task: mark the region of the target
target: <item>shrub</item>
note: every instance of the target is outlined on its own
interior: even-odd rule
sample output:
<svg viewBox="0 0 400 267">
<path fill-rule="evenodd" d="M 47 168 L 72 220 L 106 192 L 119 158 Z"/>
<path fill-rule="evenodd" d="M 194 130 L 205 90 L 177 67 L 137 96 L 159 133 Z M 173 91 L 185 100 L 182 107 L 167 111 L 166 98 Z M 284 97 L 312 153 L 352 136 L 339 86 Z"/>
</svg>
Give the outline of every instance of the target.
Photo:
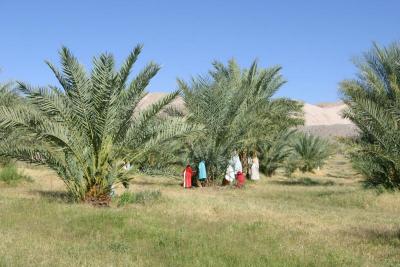
<svg viewBox="0 0 400 267">
<path fill-rule="evenodd" d="M 128 204 L 138 203 L 139 204 L 146 204 L 159 200 L 161 197 L 161 191 L 157 190 L 154 191 L 150 190 L 146 190 L 137 193 L 129 192 L 124 192 L 119 198 L 118 202 L 118 206 L 124 206 Z"/>
<path fill-rule="evenodd" d="M 0 155 L 0 167 L 2 166 L 6 166 L 11 163 L 11 159 L 6 157 L 1 157 Z"/>
<path fill-rule="evenodd" d="M 31 181 L 31 178 L 18 171 L 18 170 L 15 164 L 11 163 L 8 164 L 0 170 L 0 181 L 2 181 L 9 185 L 14 185 L 19 182 L 23 180 L 27 181 Z"/>
<path fill-rule="evenodd" d="M 285 160 L 283 167 L 284 167 L 285 176 L 290 177 L 291 177 L 294 172 L 295 172 L 298 167 L 299 164 L 297 159 L 295 157 L 291 156 Z"/>
</svg>

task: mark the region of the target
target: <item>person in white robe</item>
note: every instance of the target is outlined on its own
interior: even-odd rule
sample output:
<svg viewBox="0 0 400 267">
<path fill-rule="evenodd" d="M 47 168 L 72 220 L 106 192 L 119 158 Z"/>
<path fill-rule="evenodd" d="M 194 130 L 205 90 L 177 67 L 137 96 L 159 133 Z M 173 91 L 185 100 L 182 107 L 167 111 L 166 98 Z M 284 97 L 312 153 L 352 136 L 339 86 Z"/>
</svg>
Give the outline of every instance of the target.
<svg viewBox="0 0 400 267">
<path fill-rule="evenodd" d="M 258 155 L 254 155 L 252 159 L 251 160 L 251 172 L 250 170 L 251 176 L 251 180 L 258 180 L 260 179 L 259 170 L 259 160 L 257 156 Z"/>
<path fill-rule="evenodd" d="M 231 164 L 228 164 L 227 171 L 226 169 L 225 179 L 230 183 L 232 183 L 235 179 L 235 174 L 234 169 Z"/>
<path fill-rule="evenodd" d="M 242 165 L 238 154 L 237 153 L 236 151 L 232 159 L 233 163 L 233 165 L 235 176 L 238 172 L 242 172 Z"/>
</svg>

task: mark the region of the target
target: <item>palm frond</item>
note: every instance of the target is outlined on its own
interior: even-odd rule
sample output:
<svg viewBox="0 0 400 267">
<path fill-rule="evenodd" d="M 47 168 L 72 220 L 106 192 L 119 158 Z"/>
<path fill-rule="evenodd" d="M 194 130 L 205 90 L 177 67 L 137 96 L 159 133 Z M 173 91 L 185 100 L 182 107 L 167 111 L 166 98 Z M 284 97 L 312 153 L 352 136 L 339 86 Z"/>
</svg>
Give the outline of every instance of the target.
<svg viewBox="0 0 400 267">
<path fill-rule="evenodd" d="M 363 173 L 366 177 L 366 183 L 373 186 L 382 185 L 392 188 L 400 188 L 400 138 L 398 132 L 400 124 L 400 45 L 396 43 L 385 48 L 381 48 L 375 43 L 372 49 L 356 62 L 359 72 L 356 79 L 350 80 L 346 80 L 341 83 L 341 90 L 344 102 L 348 105 L 348 109 L 344 111 L 343 116 L 350 119 L 360 130 L 360 137 L 352 143 L 353 148 L 349 154 L 355 167 Z"/>
</svg>

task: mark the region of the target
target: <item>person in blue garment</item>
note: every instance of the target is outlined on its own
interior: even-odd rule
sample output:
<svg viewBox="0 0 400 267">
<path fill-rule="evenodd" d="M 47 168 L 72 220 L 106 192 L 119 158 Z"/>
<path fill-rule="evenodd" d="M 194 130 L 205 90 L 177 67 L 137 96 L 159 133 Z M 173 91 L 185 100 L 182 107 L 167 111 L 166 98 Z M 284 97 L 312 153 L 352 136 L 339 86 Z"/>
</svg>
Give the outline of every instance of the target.
<svg viewBox="0 0 400 267">
<path fill-rule="evenodd" d="M 199 171 L 198 176 L 198 180 L 199 180 L 201 184 L 205 184 L 204 183 L 207 177 L 206 168 L 204 160 L 201 160 L 198 167 Z"/>
</svg>

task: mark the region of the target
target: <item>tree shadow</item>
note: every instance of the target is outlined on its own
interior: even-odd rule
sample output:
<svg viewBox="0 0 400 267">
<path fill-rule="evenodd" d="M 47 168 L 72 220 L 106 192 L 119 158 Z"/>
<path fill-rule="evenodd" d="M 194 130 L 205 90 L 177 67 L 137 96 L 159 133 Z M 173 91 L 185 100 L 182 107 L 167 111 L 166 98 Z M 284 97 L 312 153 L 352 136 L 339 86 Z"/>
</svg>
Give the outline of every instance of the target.
<svg viewBox="0 0 400 267">
<path fill-rule="evenodd" d="M 336 174 L 328 173 L 324 176 L 331 178 L 336 178 L 349 180 L 350 179 L 354 179 L 355 175 L 356 177 L 357 175 L 353 173 L 340 173 Z"/>
<path fill-rule="evenodd" d="M 38 190 L 34 190 L 30 192 L 36 194 L 37 194 L 41 197 L 47 200 L 52 202 L 69 203 L 73 203 L 74 201 L 72 196 L 69 192 L 65 191 L 52 191 Z"/>
<path fill-rule="evenodd" d="M 374 244 L 383 245 L 388 245 L 396 247 L 400 247 L 400 228 L 355 228 L 357 229 L 352 229 L 348 231 L 346 231 L 346 234 L 350 234 L 361 239 L 370 241 Z"/>
<path fill-rule="evenodd" d="M 343 176 L 345 175 L 337 175 L 329 173 L 327 173 L 326 176 L 332 178 L 342 178 L 344 179 L 347 178 Z"/>
<path fill-rule="evenodd" d="M 337 196 L 338 195 L 344 195 L 352 193 L 352 191 L 340 191 L 334 190 L 336 191 L 331 191 L 317 192 L 315 195 L 318 197 L 328 197 L 333 195 Z"/>
<path fill-rule="evenodd" d="M 274 183 L 284 185 L 288 185 L 292 186 L 296 185 L 307 186 L 332 186 L 336 184 L 335 182 L 331 181 L 321 181 L 309 178 L 310 177 L 301 177 L 303 178 L 294 179 L 282 180 L 278 181 L 274 181 Z"/>
</svg>

